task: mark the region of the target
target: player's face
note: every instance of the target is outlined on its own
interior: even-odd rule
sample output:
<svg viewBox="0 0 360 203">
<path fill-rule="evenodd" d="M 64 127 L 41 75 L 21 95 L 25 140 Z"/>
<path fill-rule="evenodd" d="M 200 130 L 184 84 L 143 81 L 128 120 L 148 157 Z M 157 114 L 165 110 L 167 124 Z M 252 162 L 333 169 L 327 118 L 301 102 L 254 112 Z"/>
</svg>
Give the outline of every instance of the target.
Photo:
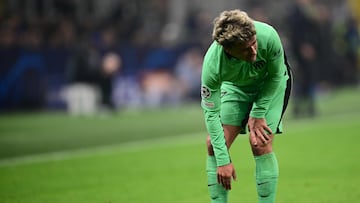
<svg viewBox="0 0 360 203">
<path fill-rule="evenodd" d="M 250 62 L 254 62 L 256 60 L 257 50 L 257 44 L 256 35 L 254 35 L 250 40 L 244 43 L 241 43 L 237 44 L 231 48 L 230 49 L 226 49 L 225 51 L 232 56 L 238 59 Z"/>
</svg>

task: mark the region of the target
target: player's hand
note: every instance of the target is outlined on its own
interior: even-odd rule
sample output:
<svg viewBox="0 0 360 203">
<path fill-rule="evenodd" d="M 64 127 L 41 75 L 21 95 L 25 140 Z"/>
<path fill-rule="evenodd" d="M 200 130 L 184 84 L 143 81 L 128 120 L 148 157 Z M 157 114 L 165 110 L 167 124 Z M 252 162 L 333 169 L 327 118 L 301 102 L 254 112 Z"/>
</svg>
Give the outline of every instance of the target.
<svg viewBox="0 0 360 203">
<path fill-rule="evenodd" d="M 232 163 L 230 163 L 230 164 L 222 166 L 219 166 L 217 169 L 217 175 L 218 183 L 223 185 L 223 187 L 227 190 L 231 190 L 231 183 L 232 179 L 236 180 L 236 173 Z"/>
<path fill-rule="evenodd" d="M 267 126 L 266 120 L 263 118 L 254 118 L 250 117 L 248 121 L 248 124 L 250 132 L 250 138 L 251 144 L 254 146 L 256 146 L 261 145 L 259 144 L 266 145 L 270 140 L 270 136 L 272 133 L 271 129 Z"/>
</svg>

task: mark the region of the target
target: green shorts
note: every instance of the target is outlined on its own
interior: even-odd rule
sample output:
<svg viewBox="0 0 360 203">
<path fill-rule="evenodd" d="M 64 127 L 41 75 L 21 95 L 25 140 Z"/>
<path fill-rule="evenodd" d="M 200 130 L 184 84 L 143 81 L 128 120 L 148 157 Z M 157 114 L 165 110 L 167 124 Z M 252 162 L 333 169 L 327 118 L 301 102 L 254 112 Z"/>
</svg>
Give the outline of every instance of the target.
<svg viewBox="0 0 360 203">
<path fill-rule="evenodd" d="M 251 94 L 243 92 L 241 89 L 235 86 L 226 84 L 222 86 L 221 111 L 220 110 L 221 120 L 222 124 L 236 126 L 240 126 L 241 128 L 240 134 L 245 134 L 247 130 L 247 123 L 249 116 L 253 103 L 256 94 Z M 282 133 L 282 124 L 281 120 L 287 106 L 290 94 L 291 88 L 291 79 L 288 79 L 288 81 L 283 83 L 279 88 L 274 97 L 265 116 L 267 124 L 274 134 Z"/>
</svg>

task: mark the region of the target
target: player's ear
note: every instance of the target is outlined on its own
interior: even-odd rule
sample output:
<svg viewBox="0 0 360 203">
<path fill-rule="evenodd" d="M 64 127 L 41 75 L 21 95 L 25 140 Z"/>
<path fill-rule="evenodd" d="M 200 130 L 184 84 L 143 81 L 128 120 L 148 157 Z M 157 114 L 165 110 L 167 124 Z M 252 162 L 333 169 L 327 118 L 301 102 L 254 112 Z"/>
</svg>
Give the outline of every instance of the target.
<svg viewBox="0 0 360 203">
<path fill-rule="evenodd" d="M 232 53 L 230 48 L 226 47 L 223 47 L 224 50 L 227 54 L 232 55 L 231 53 Z"/>
</svg>

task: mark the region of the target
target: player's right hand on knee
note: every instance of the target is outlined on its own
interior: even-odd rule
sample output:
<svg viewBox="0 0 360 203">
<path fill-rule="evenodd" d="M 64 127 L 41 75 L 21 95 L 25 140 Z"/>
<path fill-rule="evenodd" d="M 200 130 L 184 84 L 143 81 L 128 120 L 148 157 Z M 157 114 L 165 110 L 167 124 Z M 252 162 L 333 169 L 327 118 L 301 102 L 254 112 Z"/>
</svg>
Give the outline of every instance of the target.
<svg viewBox="0 0 360 203">
<path fill-rule="evenodd" d="M 223 185 L 223 187 L 227 190 L 231 190 L 231 183 L 232 179 L 235 180 L 236 180 L 236 173 L 234 167 L 232 163 L 230 163 L 228 164 L 223 166 L 219 166 L 217 169 L 217 175 L 218 183 Z"/>
</svg>

